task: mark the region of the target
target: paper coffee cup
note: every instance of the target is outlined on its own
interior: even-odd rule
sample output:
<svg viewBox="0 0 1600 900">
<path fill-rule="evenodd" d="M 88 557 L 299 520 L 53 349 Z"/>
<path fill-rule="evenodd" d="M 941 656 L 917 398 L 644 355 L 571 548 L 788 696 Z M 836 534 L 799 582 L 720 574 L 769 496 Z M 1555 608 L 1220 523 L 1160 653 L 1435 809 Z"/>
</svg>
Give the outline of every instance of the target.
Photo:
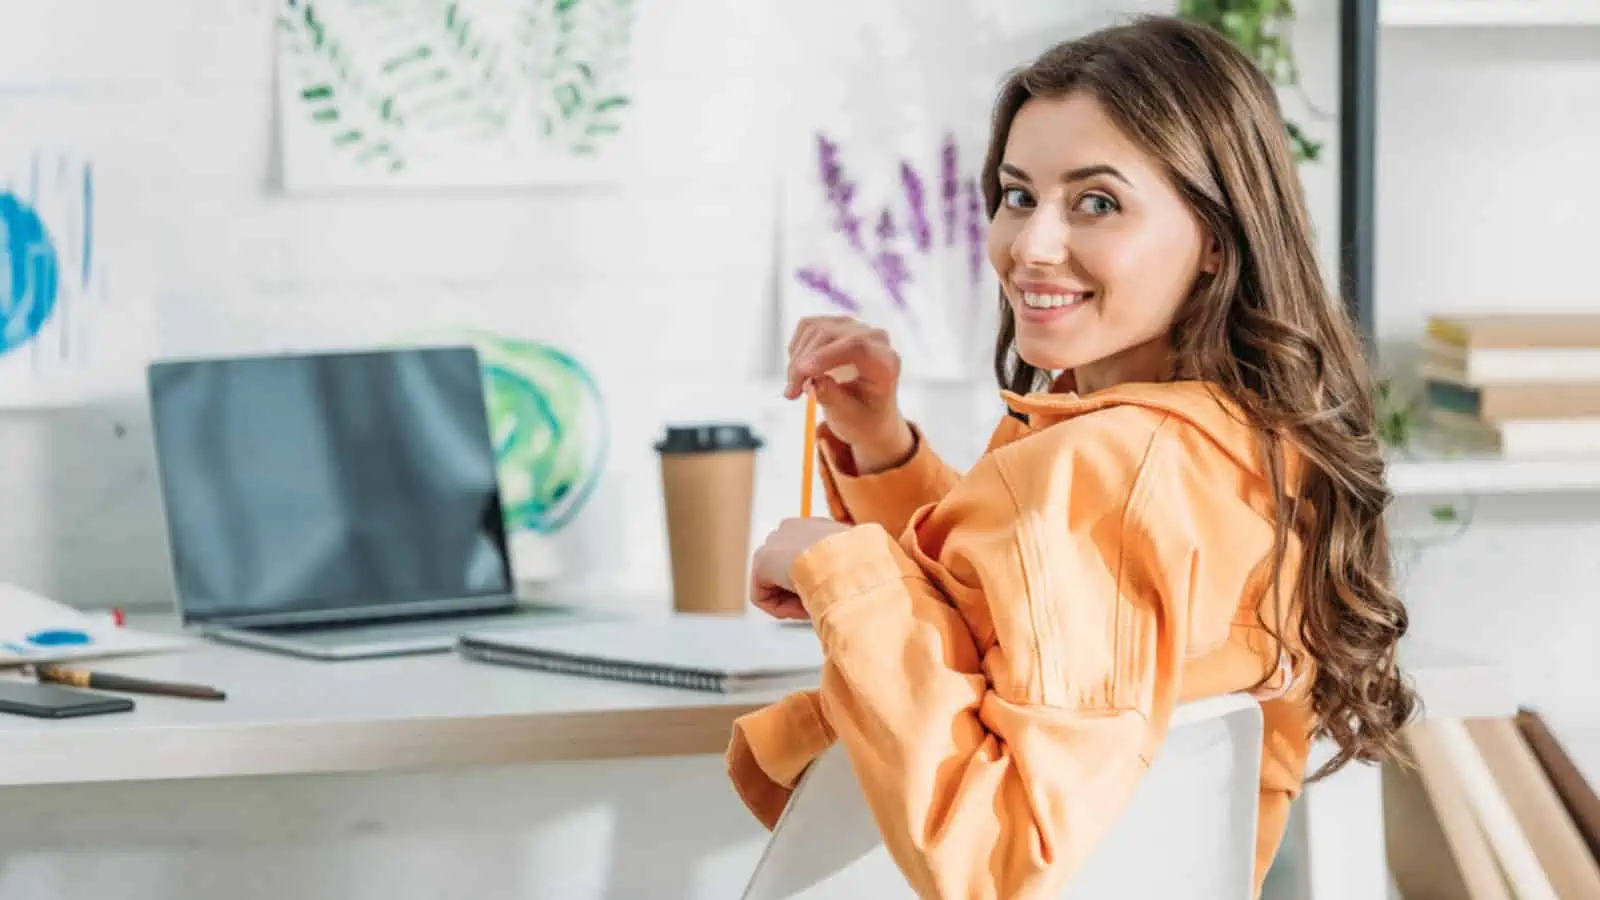
<svg viewBox="0 0 1600 900">
<path fill-rule="evenodd" d="M 743 613 L 748 603 L 748 575 L 756 453 L 763 443 L 746 424 L 702 424 L 669 426 L 663 439 L 655 445 L 660 457 L 673 592 L 673 607 L 680 612 L 707 613 Z"/>
</svg>

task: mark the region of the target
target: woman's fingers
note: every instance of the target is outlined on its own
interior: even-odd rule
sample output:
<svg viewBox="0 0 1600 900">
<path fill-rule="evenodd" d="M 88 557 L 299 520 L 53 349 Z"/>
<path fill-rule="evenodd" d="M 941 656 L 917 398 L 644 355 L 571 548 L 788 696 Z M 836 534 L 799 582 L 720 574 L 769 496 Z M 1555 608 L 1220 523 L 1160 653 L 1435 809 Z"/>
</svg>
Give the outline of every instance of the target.
<svg viewBox="0 0 1600 900">
<path fill-rule="evenodd" d="M 818 316 L 803 318 L 797 323 L 788 346 L 789 357 L 793 358 L 801 345 L 805 342 L 815 340 L 816 336 L 837 333 L 840 329 L 856 326 L 855 320 L 840 316 Z"/>
<path fill-rule="evenodd" d="M 786 398 L 793 399 L 799 396 L 802 390 L 807 376 L 798 375 L 795 368 L 797 361 L 807 358 L 817 346 L 835 338 L 846 325 L 841 322 L 830 319 L 808 319 L 801 322 L 790 342 L 785 393 Z"/>
<path fill-rule="evenodd" d="M 885 332 L 843 317 L 821 317 L 802 320 L 791 339 L 789 347 L 790 356 L 784 395 L 791 400 L 801 395 L 807 381 L 826 374 L 842 385 L 863 376 L 880 382 L 892 382 L 897 375 L 896 359 Z"/>
<path fill-rule="evenodd" d="M 787 620 L 808 619 L 809 615 L 797 594 L 781 589 L 773 588 L 759 594 L 753 598 L 754 604 L 761 610 L 774 618 Z"/>
<path fill-rule="evenodd" d="M 837 381 L 848 381 L 847 374 L 878 383 L 889 381 L 898 373 L 893 371 L 893 353 L 886 341 L 873 332 L 855 332 L 818 346 L 796 360 L 792 367 L 792 376 L 802 381 L 829 373 Z M 853 367 L 853 373 L 838 371 L 847 366 Z"/>
</svg>

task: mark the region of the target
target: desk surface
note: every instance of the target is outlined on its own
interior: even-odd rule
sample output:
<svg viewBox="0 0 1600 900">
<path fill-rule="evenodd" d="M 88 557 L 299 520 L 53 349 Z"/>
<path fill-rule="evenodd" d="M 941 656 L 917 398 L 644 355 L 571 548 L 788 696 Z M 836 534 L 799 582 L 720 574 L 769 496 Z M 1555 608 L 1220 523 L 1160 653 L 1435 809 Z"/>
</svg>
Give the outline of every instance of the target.
<svg viewBox="0 0 1600 900">
<path fill-rule="evenodd" d="M 199 640 L 192 648 L 178 653 L 94 663 L 97 670 L 213 685 L 229 693 L 226 702 L 214 702 L 136 695 L 134 712 L 55 721 L 0 714 L 0 786 L 12 785 L 434 768 L 448 766 L 721 753 L 734 717 L 773 701 L 781 692 L 722 694 L 551 674 L 462 660 L 453 653 L 325 663 Z M 1416 680 L 1431 716 L 1509 715 L 1515 708 L 1506 678 L 1494 667 L 1445 652 L 1410 644 L 1401 661 Z"/>
<path fill-rule="evenodd" d="M 215 686 L 229 695 L 222 703 L 133 694 L 135 711 L 63 720 L 0 715 L 0 785 L 430 768 L 439 766 L 716 753 L 725 747 L 733 718 L 777 698 L 777 693 L 724 694 L 565 676 L 466 661 L 451 653 L 336 662 L 313 661 L 199 640 L 192 648 L 176 653 L 83 664 L 84 668 Z"/>
</svg>

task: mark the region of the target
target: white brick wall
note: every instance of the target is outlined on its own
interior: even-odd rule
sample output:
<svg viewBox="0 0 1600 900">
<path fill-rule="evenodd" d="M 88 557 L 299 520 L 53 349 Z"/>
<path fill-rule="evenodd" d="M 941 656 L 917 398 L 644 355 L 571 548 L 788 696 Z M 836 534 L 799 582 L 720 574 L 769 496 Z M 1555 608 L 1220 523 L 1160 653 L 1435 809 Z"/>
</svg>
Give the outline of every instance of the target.
<svg viewBox="0 0 1600 900">
<path fill-rule="evenodd" d="M 277 192 L 271 1 L 223 0 L 131 4 L 70 0 L 51 4 L 8 3 L 0 39 L 0 150 L 22 151 L 37 141 L 90 155 L 100 176 L 101 244 L 125 298 L 153 303 L 162 353 L 175 355 L 373 342 L 416 331 L 463 325 L 547 340 L 576 353 L 595 370 L 612 410 L 614 433 L 607 482 L 572 537 L 605 553 L 623 582 L 643 589 L 661 582 L 665 568 L 652 440 L 666 420 L 701 417 L 751 418 L 772 442 L 762 466 L 764 520 L 786 513 L 797 495 L 799 408 L 779 404 L 771 374 L 775 130 L 783 106 L 774 100 L 773 20 L 767 3 L 640 3 L 636 129 L 647 153 L 611 187 L 418 192 L 400 195 L 284 196 Z M 127 398 L 82 414 L 0 414 L 1 491 L 12 502 L 0 555 L 3 576 L 78 604 L 161 604 L 171 597 L 137 371 L 129 373 Z M 127 424 L 127 438 L 113 438 L 113 422 Z"/>
<path fill-rule="evenodd" d="M 430 329 L 465 325 L 550 341 L 580 356 L 595 372 L 610 406 L 613 432 L 606 481 L 554 552 L 589 560 L 567 566 L 572 577 L 617 585 L 623 593 L 658 593 L 667 571 L 653 440 L 667 420 L 750 419 L 768 440 L 758 491 L 757 535 L 798 504 L 800 407 L 782 402 L 774 381 L 775 152 L 782 116 L 775 6 L 749 2 L 640 3 L 636 126 L 645 161 L 609 187 L 286 196 L 278 190 L 270 0 L 177 0 L 137 5 L 79 0 L 41 5 L 6 1 L 7 27 L 0 34 L 0 151 L 23 152 L 36 141 L 89 155 L 98 167 L 102 246 L 123 296 L 152 304 L 161 354 L 174 355 L 371 343 Z M 167 605 L 172 595 L 138 371 L 128 372 L 126 396 L 81 412 L 0 412 L 0 491 L 14 510 L 0 533 L 0 576 L 79 605 Z M 984 437 L 967 410 L 995 408 L 990 388 L 908 389 L 906 400 L 956 464 L 971 461 Z M 923 416 L 926 400 L 938 400 L 939 417 Z"/>
</svg>

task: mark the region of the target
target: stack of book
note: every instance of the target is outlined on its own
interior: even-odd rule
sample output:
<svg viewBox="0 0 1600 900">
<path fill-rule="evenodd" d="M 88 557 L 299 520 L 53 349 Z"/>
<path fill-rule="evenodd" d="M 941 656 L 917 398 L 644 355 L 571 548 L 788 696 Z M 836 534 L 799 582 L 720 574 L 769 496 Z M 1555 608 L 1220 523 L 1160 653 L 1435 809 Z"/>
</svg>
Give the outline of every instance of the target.
<svg viewBox="0 0 1600 900">
<path fill-rule="evenodd" d="M 1450 447 L 1520 458 L 1535 457 L 1600 455 L 1600 313 L 1590 314 L 1507 314 L 1436 316 L 1429 318 L 1420 373 L 1426 427 Z"/>
<path fill-rule="evenodd" d="M 1396 887 L 1405 900 L 1559 900 L 1600 897 L 1600 802 L 1581 759 L 1572 756 L 1574 731 L 1566 724 L 1553 725 L 1535 710 L 1523 709 L 1515 717 L 1463 720 L 1431 718 L 1408 727 L 1406 739 L 1414 767 L 1387 765 L 1382 769 L 1387 857 Z"/>
</svg>

